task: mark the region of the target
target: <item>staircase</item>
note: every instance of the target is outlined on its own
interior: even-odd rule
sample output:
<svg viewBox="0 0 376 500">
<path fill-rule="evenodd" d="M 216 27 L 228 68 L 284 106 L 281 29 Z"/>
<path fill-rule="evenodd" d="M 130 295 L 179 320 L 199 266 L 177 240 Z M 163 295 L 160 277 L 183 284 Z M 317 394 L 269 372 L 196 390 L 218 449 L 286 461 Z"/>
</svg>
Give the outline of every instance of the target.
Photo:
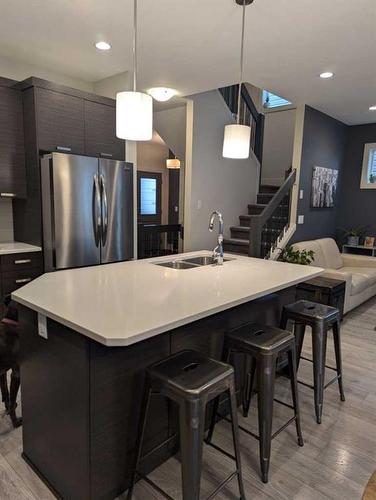
<svg viewBox="0 0 376 500">
<path fill-rule="evenodd" d="M 252 204 L 248 205 L 248 214 L 239 216 L 239 226 L 233 226 L 230 228 L 231 232 L 231 238 L 224 240 L 224 247 L 226 252 L 230 252 L 248 255 L 249 253 L 249 244 L 251 217 L 253 215 L 259 215 L 264 210 L 280 187 L 278 186 L 260 185 L 259 193 L 257 196 L 257 204 Z"/>
<path fill-rule="evenodd" d="M 277 258 L 279 253 L 279 249 L 286 245 L 288 241 L 295 229 L 295 224 L 291 219 L 290 203 L 292 190 L 296 179 L 296 171 L 292 170 L 287 177 L 282 186 L 278 187 L 261 184 L 257 198 L 257 204 L 248 205 L 248 214 L 239 216 L 239 226 L 235 226 L 231 227 L 231 238 L 224 240 L 224 245 L 225 251 L 235 253 L 248 255 L 252 257 L 267 258 Z"/>
</svg>

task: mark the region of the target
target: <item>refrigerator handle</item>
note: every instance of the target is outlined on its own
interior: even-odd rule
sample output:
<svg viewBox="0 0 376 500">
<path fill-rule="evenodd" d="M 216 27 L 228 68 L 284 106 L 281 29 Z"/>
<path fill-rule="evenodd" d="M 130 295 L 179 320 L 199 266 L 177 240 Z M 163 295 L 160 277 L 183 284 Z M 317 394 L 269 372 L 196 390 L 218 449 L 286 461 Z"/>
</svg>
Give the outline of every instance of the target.
<svg viewBox="0 0 376 500">
<path fill-rule="evenodd" d="M 106 188 L 105 179 L 103 175 L 100 175 L 101 184 L 103 211 L 102 209 L 103 217 L 102 242 L 103 247 L 105 245 L 107 240 L 108 222 L 108 205 Z"/>
<path fill-rule="evenodd" d="M 100 242 L 100 233 L 102 224 L 101 205 L 101 200 L 99 180 L 96 173 L 93 178 L 93 184 L 94 182 L 93 189 L 93 224 L 95 239 L 96 246 L 98 247 Z"/>
</svg>

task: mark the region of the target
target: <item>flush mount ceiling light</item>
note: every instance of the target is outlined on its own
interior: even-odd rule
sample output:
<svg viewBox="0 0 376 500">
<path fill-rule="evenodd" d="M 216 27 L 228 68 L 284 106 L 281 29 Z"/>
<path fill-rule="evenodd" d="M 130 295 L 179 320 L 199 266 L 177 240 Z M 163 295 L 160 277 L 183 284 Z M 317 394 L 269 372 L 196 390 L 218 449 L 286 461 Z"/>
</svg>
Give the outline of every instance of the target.
<svg viewBox="0 0 376 500">
<path fill-rule="evenodd" d="M 112 45 L 104 41 L 100 41 L 95 43 L 95 47 L 100 50 L 105 51 L 110 50 Z"/>
<path fill-rule="evenodd" d="M 324 72 L 319 75 L 320 77 L 320 78 L 324 79 L 328 79 L 333 77 L 334 75 L 334 73 L 332 72 Z"/>
<path fill-rule="evenodd" d="M 374 106 L 370 106 L 369 109 L 371 111 L 376 111 L 376 105 L 372 105 Z"/>
<path fill-rule="evenodd" d="M 151 96 L 145 93 L 137 92 L 137 0 L 134 0 L 134 16 L 133 39 L 133 91 L 126 91 L 117 93 L 116 98 L 116 136 L 121 139 L 136 141 L 147 141 L 152 139 L 153 131 L 153 100 Z"/>
<path fill-rule="evenodd" d="M 177 92 L 177 91 L 173 89 L 165 87 L 156 87 L 149 89 L 148 92 L 155 100 L 161 102 L 165 102 L 169 100 L 178 93 Z"/>
<path fill-rule="evenodd" d="M 245 22 L 245 7 L 253 2 L 253 0 L 236 0 L 236 3 L 243 6 L 242 15 L 241 44 L 240 63 L 240 75 L 238 93 L 237 124 L 225 125 L 223 147 L 223 157 L 237 159 L 245 159 L 249 157 L 251 131 L 251 127 L 240 123 L 240 115 L 241 93 L 243 81 L 244 40 Z"/>
<path fill-rule="evenodd" d="M 169 169 L 180 169 L 181 165 L 181 163 L 179 159 L 177 158 L 168 158 L 170 159 L 166 159 L 166 167 Z"/>
</svg>

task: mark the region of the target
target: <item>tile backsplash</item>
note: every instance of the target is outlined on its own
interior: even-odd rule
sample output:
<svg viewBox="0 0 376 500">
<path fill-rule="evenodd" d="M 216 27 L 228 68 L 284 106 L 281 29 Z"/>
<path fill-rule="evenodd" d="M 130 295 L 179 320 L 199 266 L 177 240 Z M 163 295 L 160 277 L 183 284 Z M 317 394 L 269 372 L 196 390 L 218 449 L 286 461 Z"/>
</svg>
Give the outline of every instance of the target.
<svg viewBox="0 0 376 500">
<path fill-rule="evenodd" d="M 12 201 L 7 199 L 0 199 L 0 242 L 13 241 L 14 238 L 13 227 Z"/>
</svg>

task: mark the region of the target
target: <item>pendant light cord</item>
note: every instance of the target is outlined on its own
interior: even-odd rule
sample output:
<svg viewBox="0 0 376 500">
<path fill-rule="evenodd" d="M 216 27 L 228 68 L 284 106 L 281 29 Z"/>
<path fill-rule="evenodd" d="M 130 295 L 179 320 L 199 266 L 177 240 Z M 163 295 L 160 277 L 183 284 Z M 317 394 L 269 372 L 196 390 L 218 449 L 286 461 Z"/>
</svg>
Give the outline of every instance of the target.
<svg viewBox="0 0 376 500">
<path fill-rule="evenodd" d="M 243 0 L 242 22 L 241 41 L 241 45 L 240 66 L 240 77 L 238 93 L 238 100 L 237 121 L 238 126 L 240 123 L 240 118 L 241 96 L 241 92 L 243 80 L 243 69 L 244 49 L 244 45 L 245 23 L 246 0 Z"/>
<path fill-rule="evenodd" d="M 137 86 L 137 0 L 134 0 L 134 16 L 133 37 L 133 91 L 136 92 Z"/>
</svg>

